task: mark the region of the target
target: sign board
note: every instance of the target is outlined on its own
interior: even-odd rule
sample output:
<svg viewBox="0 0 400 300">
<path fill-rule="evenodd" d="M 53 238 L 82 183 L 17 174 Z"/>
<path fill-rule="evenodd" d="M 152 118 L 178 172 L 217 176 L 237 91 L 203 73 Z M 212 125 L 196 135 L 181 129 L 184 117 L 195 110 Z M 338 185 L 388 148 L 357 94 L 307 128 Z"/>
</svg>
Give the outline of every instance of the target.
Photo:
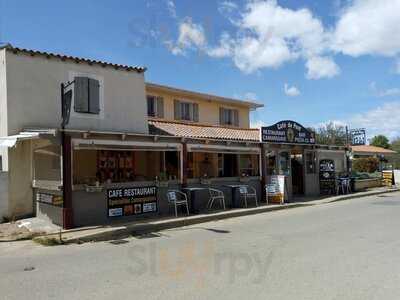
<svg viewBox="0 0 400 300">
<path fill-rule="evenodd" d="M 157 189 L 154 185 L 149 187 L 118 188 L 112 189 L 108 189 L 107 192 L 108 217 L 118 217 L 135 215 L 139 215 L 149 213 L 153 213 L 158 211 L 157 198 Z"/>
<path fill-rule="evenodd" d="M 262 142 L 281 143 L 304 144 L 315 144 L 315 133 L 307 129 L 298 123 L 293 121 L 285 120 L 268 127 L 261 127 L 261 136 Z"/>
<path fill-rule="evenodd" d="M 351 145 L 353 146 L 360 145 L 365 145 L 366 143 L 366 133 L 365 129 L 354 129 L 350 130 L 351 141 Z"/>
<path fill-rule="evenodd" d="M 268 178 L 268 182 L 266 186 L 266 188 L 267 202 L 283 204 L 285 199 L 285 176 L 283 175 L 273 175 Z"/>
<path fill-rule="evenodd" d="M 394 171 L 394 175 L 395 185 L 399 187 L 400 187 L 400 170 L 394 170 L 393 173 Z"/>
<path fill-rule="evenodd" d="M 63 199 L 62 195 L 51 194 L 49 193 L 37 192 L 36 197 L 36 201 L 42 203 L 44 203 L 50 205 L 61 207 L 63 207 Z"/>
<path fill-rule="evenodd" d="M 394 183 L 394 172 L 391 170 L 386 170 L 382 171 L 382 177 L 383 183 L 385 186 L 392 187 L 392 186 Z"/>
<path fill-rule="evenodd" d="M 320 190 L 320 194 L 334 194 L 336 189 L 336 183 L 335 162 L 332 160 L 328 159 L 324 159 L 319 162 L 319 176 Z"/>
</svg>

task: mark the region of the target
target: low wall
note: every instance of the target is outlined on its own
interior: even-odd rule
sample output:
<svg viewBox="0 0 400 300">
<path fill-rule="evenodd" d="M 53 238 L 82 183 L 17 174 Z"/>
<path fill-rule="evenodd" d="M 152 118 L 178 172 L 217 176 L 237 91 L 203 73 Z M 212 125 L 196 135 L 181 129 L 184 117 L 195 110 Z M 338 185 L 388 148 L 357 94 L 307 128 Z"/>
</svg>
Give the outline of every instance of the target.
<svg viewBox="0 0 400 300">
<path fill-rule="evenodd" d="M 8 218 L 9 217 L 8 204 L 8 172 L 0 172 L 0 223 L 2 222 L 4 218 Z"/>
<path fill-rule="evenodd" d="M 355 192 L 356 191 L 362 191 L 369 188 L 380 187 L 382 186 L 382 179 L 378 178 L 374 179 L 356 179 L 354 183 Z"/>
<path fill-rule="evenodd" d="M 157 192 L 158 212 L 138 215 L 108 218 L 107 203 L 107 197 L 106 192 L 108 188 L 125 188 L 137 186 L 154 186 L 154 183 L 131 184 L 127 183 L 125 184 L 114 184 L 104 187 L 103 191 L 99 192 L 87 192 L 83 190 L 74 191 L 72 197 L 74 226 L 78 227 L 85 226 L 108 224 L 158 218 L 161 216 L 174 216 L 173 207 L 167 202 L 167 191 L 175 189 L 180 190 L 181 188 L 180 184 L 170 184 L 164 187 L 158 187 Z M 224 192 L 225 198 L 225 203 L 227 208 L 232 207 L 232 189 L 227 185 L 247 185 L 255 187 L 260 202 L 261 198 L 261 187 L 260 180 L 251 180 L 247 182 L 241 182 L 238 180 L 219 180 L 211 182 L 211 185 L 204 185 L 194 182 L 189 182 L 187 187 L 209 187 L 218 189 Z M 196 192 L 196 200 L 200 198 L 198 208 L 204 209 L 209 199 L 208 190 Z M 249 206 L 255 205 L 249 200 Z"/>
</svg>

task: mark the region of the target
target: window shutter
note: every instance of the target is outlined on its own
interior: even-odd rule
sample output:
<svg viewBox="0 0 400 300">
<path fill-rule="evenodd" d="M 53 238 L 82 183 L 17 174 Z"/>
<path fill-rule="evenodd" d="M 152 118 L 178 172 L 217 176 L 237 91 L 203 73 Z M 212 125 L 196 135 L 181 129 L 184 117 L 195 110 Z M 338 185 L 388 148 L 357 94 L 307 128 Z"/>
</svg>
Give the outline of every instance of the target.
<svg viewBox="0 0 400 300">
<path fill-rule="evenodd" d="M 181 118 L 181 112 L 180 101 L 178 100 L 174 100 L 174 119 L 176 120 L 180 120 Z"/>
<path fill-rule="evenodd" d="M 157 97 L 157 117 L 160 118 L 164 118 L 164 102 L 162 97 Z"/>
<path fill-rule="evenodd" d="M 224 119 L 224 110 L 221 106 L 219 109 L 219 119 L 220 125 L 224 125 L 225 124 Z"/>
<path fill-rule="evenodd" d="M 195 122 L 199 122 L 199 105 L 197 103 L 193 103 L 193 121 Z"/>
<path fill-rule="evenodd" d="M 239 124 L 239 111 L 235 109 L 234 111 L 233 109 L 233 122 L 234 126 L 237 126 L 238 128 Z"/>
<path fill-rule="evenodd" d="M 93 79 L 89 78 L 89 112 L 93 114 L 99 114 L 100 110 L 100 94 L 99 89 L 100 91 L 100 85 L 98 80 Z"/>
<path fill-rule="evenodd" d="M 80 112 L 87 113 L 89 110 L 88 94 L 89 94 L 88 78 L 86 77 L 75 77 L 74 80 L 75 81 L 74 86 L 74 109 L 76 112 Z"/>
</svg>

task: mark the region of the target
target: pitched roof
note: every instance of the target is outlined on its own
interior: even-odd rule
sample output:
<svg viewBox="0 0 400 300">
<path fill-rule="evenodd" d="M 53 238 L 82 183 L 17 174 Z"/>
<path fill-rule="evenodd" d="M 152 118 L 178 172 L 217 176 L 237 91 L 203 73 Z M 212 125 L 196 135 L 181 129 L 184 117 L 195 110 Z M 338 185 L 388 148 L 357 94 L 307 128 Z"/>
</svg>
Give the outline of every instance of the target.
<svg viewBox="0 0 400 300">
<path fill-rule="evenodd" d="M 116 69 L 121 69 L 127 71 L 135 71 L 139 73 L 144 73 L 147 69 L 144 67 L 136 66 L 132 66 L 117 64 L 96 60 L 89 59 L 66 55 L 40 51 L 22 48 L 15 47 L 10 44 L 4 44 L 6 45 L 0 46 L 0 50 L 5 49 L 12 52 L 16 54 L 21 53 L 33 56 L 37 55 L 38 56 L 42 56 L 48 58 L 56 58 L 64 61 L 68 60 L 76 62 L 83 62 L 92 65 L 94 64 L 104 66 L 102 67 L 108 66 L 112 67 Z"/>
<path fill-rule="evenodd" d="M 253 109 L 264 107 L 264 104 L 263 104 L 248 100 L 242 100 L 231 98 L 213 95 L 209 94 L 182 89 L 168 86 L 152 83 L 147 82 L 145 87 L 149 90 L 152 90 L 170 93 L 182 97 L 186 96 L 190 96 L 209 101 L 216 101 L 228 104 L 234 104 L 242 106 L 249 107 Z"/>
<path fill-rule="evenodd" d="M 363 153 L 368 153 L 385 154 L 395 154 L 396 152 L 391 150 L 380 147 L 378 147 L 370 145 L 361 145 L 359 146 L 353 146 L 351 147 L 353 152 L 358 153 L 356 152 Z"/>
<path fill-rule="evenodd" d="M 191 138 L 219 139 L 226 140 L 251 141 L 258 142 L 260 138 L 259 137 L 259 129 L 239 128 L 223 127 L 210 125 L 192 124 L 177 122 L 154 120 L 149 120 L 149 125 L 151 135 L 152 134 L 169 135 L 182 137 Z"/>
</svg>

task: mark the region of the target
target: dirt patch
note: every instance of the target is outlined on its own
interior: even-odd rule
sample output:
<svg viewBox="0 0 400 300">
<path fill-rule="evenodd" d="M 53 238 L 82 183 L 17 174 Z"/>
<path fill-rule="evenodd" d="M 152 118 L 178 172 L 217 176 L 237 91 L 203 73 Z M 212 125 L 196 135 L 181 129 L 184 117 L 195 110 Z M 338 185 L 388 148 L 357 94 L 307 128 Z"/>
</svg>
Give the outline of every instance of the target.
<svg viewBox="0 0 400 300">
<path fill-rule="evenodd" d="M 3 241 L 14 241 L 18 240 L 31 239 L 34 235 L 28 229 L 24 227 L 20 227 L 15 223 L 2 223 L 4 224 L 0 224 L 0 242 Z"/>
</svg>

